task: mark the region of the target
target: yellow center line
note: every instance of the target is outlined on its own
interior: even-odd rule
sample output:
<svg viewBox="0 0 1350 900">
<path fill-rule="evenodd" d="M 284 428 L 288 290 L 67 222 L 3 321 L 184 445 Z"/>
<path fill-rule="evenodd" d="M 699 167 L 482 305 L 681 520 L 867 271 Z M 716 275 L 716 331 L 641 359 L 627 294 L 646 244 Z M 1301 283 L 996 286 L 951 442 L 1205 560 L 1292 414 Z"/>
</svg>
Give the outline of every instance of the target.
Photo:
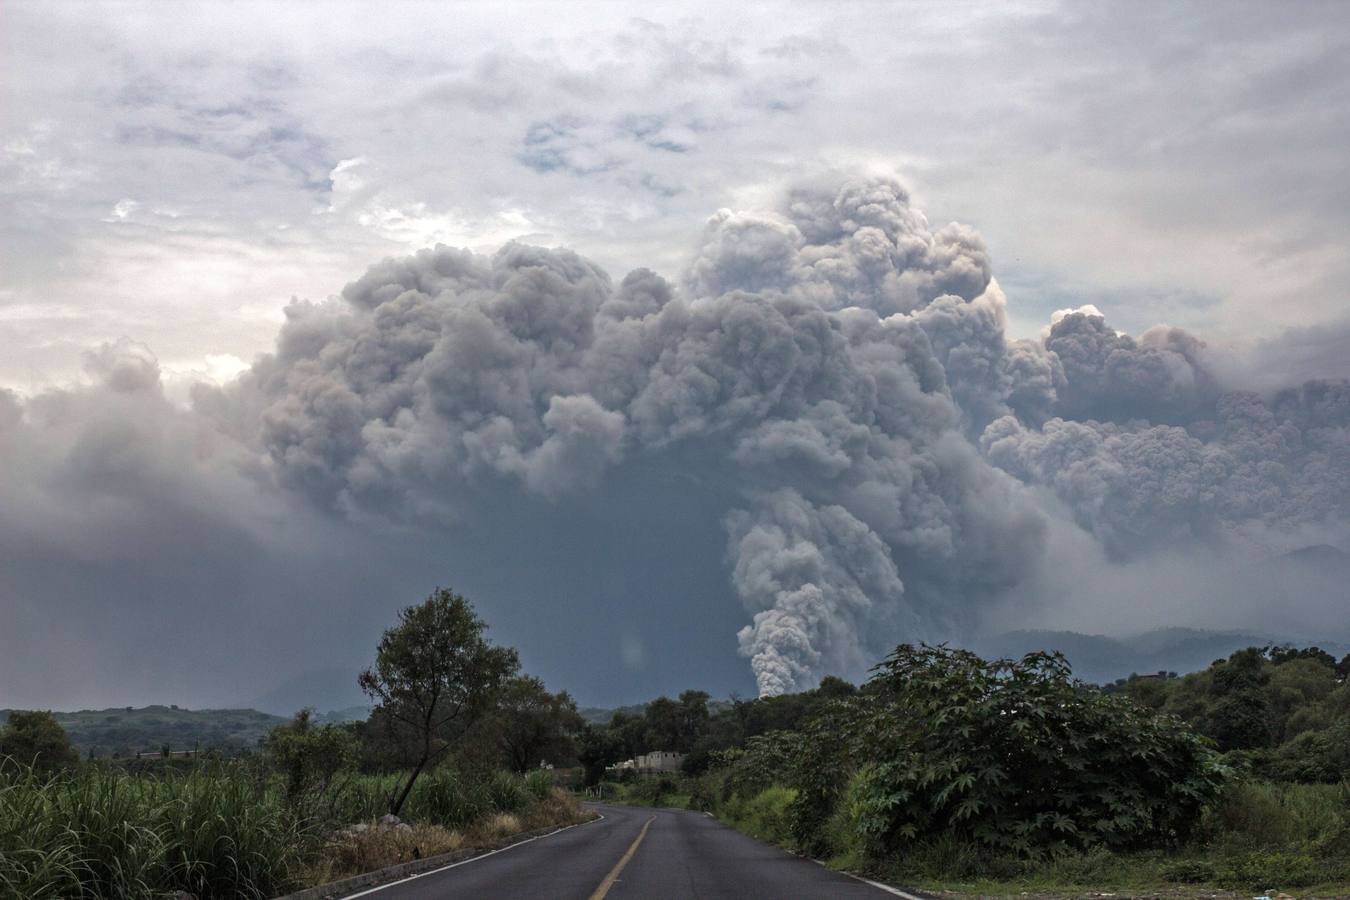
<svg viewBox="0 0 1350 900">
<path fill-rule="evenodd" d="M 655 818 L 654 814 L 644 824 L 639 834 L 623 856 L 605 878 L 588 900 L 603 900 L 611 889 L 622 871 L 634 855 L 645 836 L 649 827 Z"/>
</svg>

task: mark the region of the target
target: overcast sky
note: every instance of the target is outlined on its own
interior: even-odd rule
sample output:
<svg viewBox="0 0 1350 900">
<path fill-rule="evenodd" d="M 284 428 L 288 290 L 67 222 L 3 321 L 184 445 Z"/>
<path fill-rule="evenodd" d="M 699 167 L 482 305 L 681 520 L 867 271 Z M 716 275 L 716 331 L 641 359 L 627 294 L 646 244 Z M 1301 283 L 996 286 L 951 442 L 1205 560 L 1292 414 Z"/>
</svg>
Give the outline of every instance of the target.
<svg viewBox="0 0 1350 900">
<path fill-rule="evenodd" d="M 1034 333 L 1053 309 L 1092 301 L 1120 328 L 1202 324 L 1212 339 L 1247 340 L 1343 318 L 1350 215 L 1348 18 L 1342 4 L 751 4 L 663 7 L 658 4 L 50 4 L 7 2 L 3 9 L 0 289 L 0 382 L 28 392 L 78 375 L 80 349 L 127 334 L 150 345 L 174 375 L 228 377 L 269 346 L 288 298 L 332 295 L 374 259 L 437 243 L 491 248 L 514 236 L 572 247 L 619 272 L 637 264 L 677 272 L 701 223 L 716 207 L 749 205 L 807 171 L 857 165 L 901 176 L 933 220 L 974 224 L 989 241 L 1017 335 Z"/>
<path fill-rule="evenodd" d="M 1210 383 L 1269 392 L 1308 379 L 1350 376 L 1350 14 L 1344 4 L 0 4 L 0 426 L 8 413 L 28 429 L 0 449 L 0 551 L 11 561 L 0 609 L 0 704 L 231 702 L 309 668 L 363 663 L 364 649 L 399 604 L 441 583 L 474 586 L 507 639 L 585 701 L 635 701 L 647 692 L 697 686 L 745 693 L 817 663 L 772 661 L 772 623 L 738 631 L 754 612 L 787 616 L 785 601 L 756 600 L 744 557 L 758 522 L 788 516 L 784 499 L 724 502 L 719 489 L 686 501 L 664 540 L 632 538 L 632 572 L 663 565 L 713 599 L 673 616 L 671 587 L 635 602 L 623 573 L 604 574 L 606 600 L 581 600 L 589 577 L 605 567 L 606 510 L 624 507 L 634 471 L 566 472 L 569 484 L 599 485 L 577 508 L 595 538 L 562 553 L 549 539 L 572 523 L 548 484 L 552 456 L 521 449 L 517 519 L 493 501 L 502 544 L 394 520 L 362 500 L 345 456 L 339 488 L 287 477 L 293 463 L 276 413 L 304 394 L 276 341 L 292 299 L 320 301 L 338 295 L 369 266 L 441 243 L 489 255 L 511 241 L 570 249 L 619 280 L 645 266 L 694 296 L 768 288 L 748 277 L 697 276 L 726 270 L 709 234 L 735 234 L 737 219 L 705 230 L 716 210 L 781 210 L 792 186 L 871 177 L 899 181 L 910 193 L 898 206 L 926 212 L 925 240 L 954 220 L 981 235 L 994 276 L 989 316 L 1007 317 L 991 338 L 1002 355 L 1003 337 L 1032 339 L 1039 355 L 1055 310 L 1092 306 L 1115 330 L 1138 335 L 1161 323 L 1198 335 L 1207 343 L 1204 365 L 1179 340 L 1157 338 L 1172 371 L 1188 368 L 1184 404 L 1148 409 L 1122 405 L 1101 381 L 1028 414 L 1006 390 L 977 411 L 936 348 L 951 387 L 960 431 L 978 463 L 1025 491 L 1049 526 L 1030 557 L 1137 566 L 1158 524 L 1088 510 L 1043 454 L 1047 416 L 1190 428 L 1189 439 L 1245 459 L 1214 429 Z M 1261 536 L 1231 498 L 1205 509 L 1229 536 L 1239 531 L 1272 552 L 1309 542 L 1335 542 L 1345 484 L 1291 488 L 1262 507 Z M 542 435 L 565 432 L 599 440 L 614 418 L 614 444 L 585 445 L 617 471 L 633 459 L 640 405 L 595 373 L 550 385 L 557 396 L 596 398 L 554 410 L 541 394 Z M 73 549 L 54 537 L 117 480 L 127 517 L 98 507 L 111 529 L 141 521 L 143 541 L 129 548 Z M 623 685 L 547 645 L 546 635 L 574 621 L 600 635 L 629 673 Z M 847 508 L 904 568 L 903 544 L 852 493 L 808 497 L 811 515 Z M 161 668 L 126 661 L 159 643 L 186 644 L 195 622 L 228 624 L 197 656 L 184 648 Z M 1019 575 L 998 567 L 1000 586 L 1066 591 L 1068 566 Z M 538 616 L 538 602 L 518 599 L 559 578 L 575 616 Z M 567 575 L 519 566 L 518 541 L 548 545 Z M 867 651 L 835 632 L 810 651 L 846 667 Z M 227 389 L 206 423 L 188 417 L 192 384 Z M 1090 456 L 1140 452 L 1110 429 L 1072 437 L 1092 442 Z M 317 616 L 326 650 L 297 650 L 285 630 Z M 165 670 L 210 660 L 210 676 L 162 691 Z M 64 646 L 86 654 L 62 679 L 47 680 L 44 660 Z M 280 372 L 231 388 L 260 354 L 278 351 Z M 136 454 L 161 440 L 133 481 L 106 454 Z M 1299 497 L 1332 496 L 1317 520 L 1293 522 Z M 180 606 L 144 591 L 194 591 L 201 602 Z M 1097 322 L 1065 329 L 1059 355 Z M 364 408 L 371 423 L 402 428 L 393 414 Z M 350 367 L 336 379 L 369 401 Z M 800 219 L 793 240 L 824 246 Z M 1311 435 L 1343 424 L 1297 419 Z M 851 590 L 887 591 L 853 572 Z M 238 683 L 220 687 L 218 673 L 248 669 Z M 112 442 L 126 422 L 154 423 Z M 126 409 L 86 392 L 117 391 Z M 698 658 L 706 683 L 679 669 Z M 1084 612 L 1075 626 L 1118 619 Z M 1223 624 L 1222 615 L 1197 616 L 1195 624 Z"/>
</svg>

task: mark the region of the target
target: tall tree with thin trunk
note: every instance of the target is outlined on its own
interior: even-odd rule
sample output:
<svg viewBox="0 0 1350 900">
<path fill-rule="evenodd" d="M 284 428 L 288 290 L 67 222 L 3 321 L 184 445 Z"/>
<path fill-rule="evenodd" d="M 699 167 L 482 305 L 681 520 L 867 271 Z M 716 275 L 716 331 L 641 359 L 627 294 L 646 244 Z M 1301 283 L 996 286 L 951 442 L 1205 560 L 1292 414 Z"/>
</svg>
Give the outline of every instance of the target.
<svg viewBox="0 0 1350 900">
<path fill-rule="evenodd" d="M 451 748 L 455 739 L 491 708 L 499 688 L 519 670 L 518 656 L 513 648 L 493 646 L 483 635 L 487 627 L 464 597 L 439 587 L 422 604 L 401 610 L 398 625 L 386 631 L 378 646 L 375 666 L 359 675 L 359 684 L 383 712 L 408 750 L 413 766 L 398 793 L 390 798 L 390 813 L 398 815 L 418 776 Z"/>
</svg>

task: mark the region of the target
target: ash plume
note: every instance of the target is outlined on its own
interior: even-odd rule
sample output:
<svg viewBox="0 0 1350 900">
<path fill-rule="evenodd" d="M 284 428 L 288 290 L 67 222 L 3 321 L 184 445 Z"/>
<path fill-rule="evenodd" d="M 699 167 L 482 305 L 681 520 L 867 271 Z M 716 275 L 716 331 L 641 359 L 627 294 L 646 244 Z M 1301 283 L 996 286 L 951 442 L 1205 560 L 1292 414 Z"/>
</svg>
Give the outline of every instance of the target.
<svg viewBox="0 0 1350 900">
<path fill-rule="evenodd" d="M 1071 510 L 1076 521 L 1099 538 L 1114 558 L 1127 558 L 1183 540 L 1220 541 L 1256 528 L 1293 533 L 1309 527 L 1340 529 L 1350 512 L 1350 382 L 1315 380 L 1267 394 L 1221 387 L 1199 339 L 1177 328 L 1153 328 L 1137 339 L 1114 332 L 1097 312 L 1068 314 L 1052 325 L 1042 348 L 1064 371 L 1046 420 L 1027 414 L 1005 416 L 987 426 L 979 442 L 989 461 L 1027 483 L 1047 486 Z"/>
<path fill-rule="evenodd" d="M 1001 295 L 990 280 L 988 256 L 977 234 L 955 225 L 933 231 L 894 181 L 850 183 L 832 192 L 795 190 L 781 216 L 746 216 L 721 211 L 710 220 L 681 290 L 643 269 L 615 283 L 595 266 L 571 252 L 510 244 L 490 258 L 442 247 L 376 265 L 332 303 L 291 305 L 274 354 L 260 361 L 232 390 L 198 400 L 233 421 L 253 416 L 260 441 L 282 482 L 341 514 L 441 523 L 452 529 L 500 492 L 526 492 L 565 504 L 628 464 L 682 473 L 724 505 L 733 586 L 753 618 L 738 638 L 764 694 L 800 689 L 826 671 L 857 671 L 897 632 L 941 634 L 970 620 L 982 596 L 1015 583 L 1040 552 L 1039 514 L 1015 502 L 1016 486 L 982 461 L 961 430 L 1005 410 Z M 949 368 L 965 379 L 954 392 L 946 374 Z"/>
<path fill-rule="evenodd" d="M 39 634 L 73 611 L 111 629 L 121 608 L 219 621 L 236 637 L 270 605 L 288 610 L 339 606 L 357 618 L 380 579 L 401 583 L 483 546 L 483 526 L 520 561 L 553 535 L 583 546 L 605 518 L 605 534 L 650 535 L 643 563 L 615 551 L 549 555 L 558 565 L 591 566 L 574 580 L 623 586 L 636 610 L 693 602 L 676 587 L 643 583 L 652 558 L 679 556 L 715 531 L 726 556 L 686 561 L 718 572 L 743 609 L 738 625 L 708 639 L 741 648 L 764 695 L 806 688 L 828 672 L 854 676 L 900 640 L 959 638 L 1038 584 L 1080 590 L 1092 577 L 1049 577 L 1068 555 L 1083 572 L 1204 545 L 1207 559 L 1244 534 L 1284 549 L 1345 535 L 1350 502 L 1350 385 L 1319 380 L 1254 392 L 1189 332 L 1159 326 L 1136 338 L 1114 331 L 1094 309 L 1059 315 L 1041 340 L 1009 339 L 1004 298 L 980 235 L 960 224 L 932 227 L 895 180 L 858 178 L 794 188 L 771 212 L 718 211 L 708 221 L 678 281 L 640 267 L 617 279 L 574 252 L 510 243 L 492 256 L 441 246 L 377 263 L 330 301 L 290 303 L 273 351 L 225 388 L 197 386 L 190 410 L 166 401 L 150 349 L 127 339 L 89 353 L 90 385 L 25 398 L 0 393 L 0 582 L 24 634 Z M 0 676 L 13 678 L 31 648 L 15 631 L 0 637 Z M 1109 561 L 1090 569 L 1072 549 L 1085 541 Z M 511 600 L 547 612 L 548 596 L 524 595 Z M 174 596 L 173 604 L 142 598 L 147 589 Z M 673 499 L 686 500 L 687 519 L 671 514 Z M 362 552 L 391 561 L 361 565 Z M 61 579 L 44 577 L 62 559 Z"/>
</svg>

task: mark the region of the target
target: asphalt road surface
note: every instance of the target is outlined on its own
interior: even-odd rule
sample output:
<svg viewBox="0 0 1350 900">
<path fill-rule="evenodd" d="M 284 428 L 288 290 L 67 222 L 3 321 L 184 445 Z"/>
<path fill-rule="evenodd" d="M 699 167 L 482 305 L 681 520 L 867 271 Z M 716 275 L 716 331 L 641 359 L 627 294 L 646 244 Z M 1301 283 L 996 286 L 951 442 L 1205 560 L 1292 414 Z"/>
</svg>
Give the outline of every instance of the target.
<svg viewBox="0 0 1350 900">
<path fill-rule="evenodd" d="M 594 805 L 605 818 L 439 870 L 351 895 L 376 900 L 430 900 L 434 898 L 490 898 L 494 900 L 716 900 L 867 900 L 910 895 L 875 886 L 833 871 L 742 834 L 699 812 Z"/>
</svg>

